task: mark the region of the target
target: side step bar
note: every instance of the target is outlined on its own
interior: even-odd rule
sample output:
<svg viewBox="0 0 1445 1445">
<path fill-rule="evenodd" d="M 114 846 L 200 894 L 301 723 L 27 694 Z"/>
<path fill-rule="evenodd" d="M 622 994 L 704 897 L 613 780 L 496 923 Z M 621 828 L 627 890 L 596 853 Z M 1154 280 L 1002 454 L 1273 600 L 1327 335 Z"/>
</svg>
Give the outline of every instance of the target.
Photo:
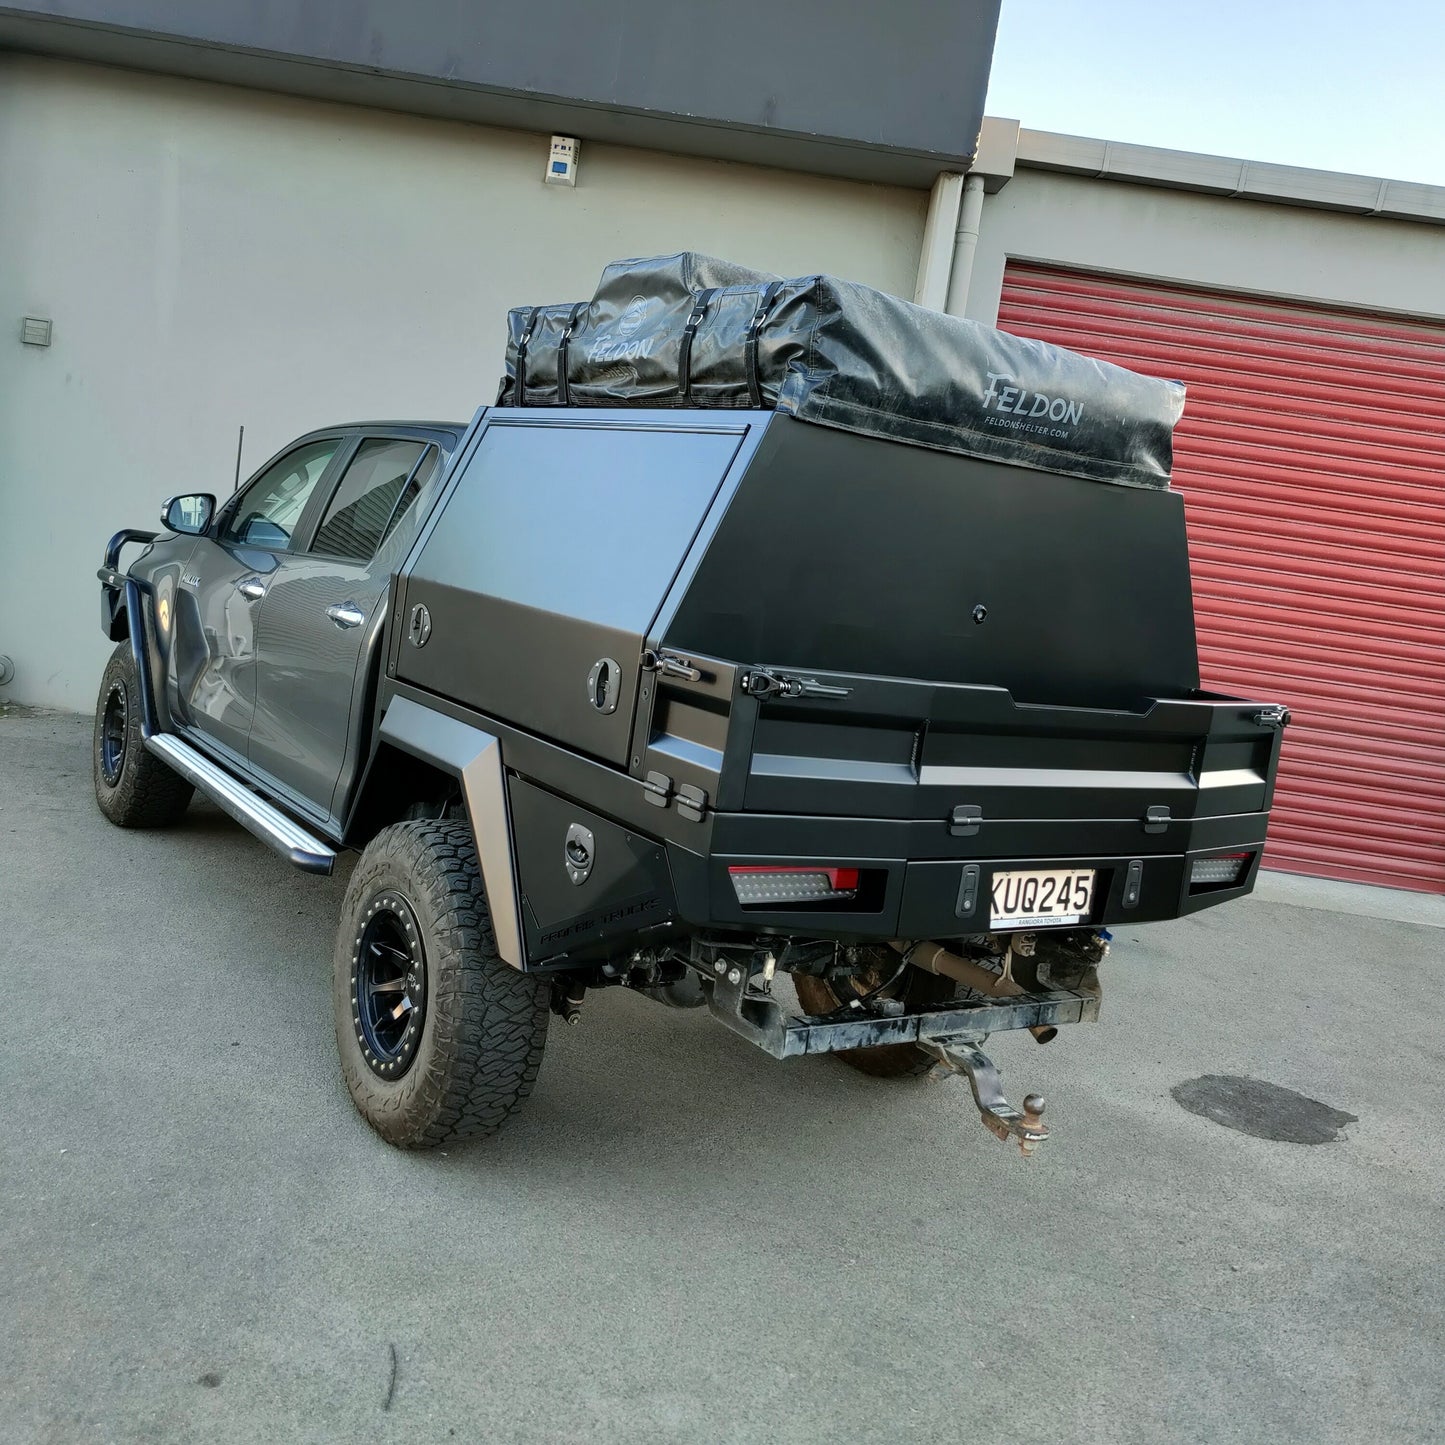
<svg viewBox="0 0 1445 1445">
<path fill-rule="evenodd" d="M 157 733 L 145 739 L 145 746 L 268 846 L 303 871 L 329 876 L 336 860 L 336 851 L 235 779 L 229 773 L 173 734 Z"/>
</svg>

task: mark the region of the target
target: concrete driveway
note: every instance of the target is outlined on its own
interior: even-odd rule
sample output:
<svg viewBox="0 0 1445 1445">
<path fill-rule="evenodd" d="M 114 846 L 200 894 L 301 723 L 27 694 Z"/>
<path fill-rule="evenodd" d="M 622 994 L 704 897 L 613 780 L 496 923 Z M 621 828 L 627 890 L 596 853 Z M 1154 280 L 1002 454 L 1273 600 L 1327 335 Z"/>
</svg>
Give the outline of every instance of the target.
<svg viewBox="0 0 1445 1445">
<path fill-rule="evenodd" d="M 1025 1035 L 994 1041 L 1011 1090 L 1047 1092 L 1055 1139 L 1031 1165 L 983 1131 L 961 1083 L 878 1084 L 830 1060 L 776 1064 L 707 1019 L 620 995 L 589 1000 L 581 1028 L 555 1028 L 537 1093 L 502 1137 L 446 1155 L 406 1156 L 383 1146 L 353 1114 L 334 1060 L 327 961 L 344 881 L 299 876 L 206 805 L 166 833 L 125 833 L 105 823 L 91 799 L 88 722 L 65 716 L 0 716 L 0 959 L 4 980 L 0 1086 L 0 1437 L 7 1441 L 890 1441 L 1426 1441 L 1445 1431 L 1445 1050 L 1440 1029 L 1445 934 L 1434 928 L 1251 899 L 1187 921 L 1122 932 L 1106 968 L 1105 1019 L 1040 1049 Z M 1357 1117 L 1339 1141 L 1311 1147 L 1247 1136 L 1180 1108 L 1172 1087 L 1214 1073 L 1285 1085 Z"/>
</svg>

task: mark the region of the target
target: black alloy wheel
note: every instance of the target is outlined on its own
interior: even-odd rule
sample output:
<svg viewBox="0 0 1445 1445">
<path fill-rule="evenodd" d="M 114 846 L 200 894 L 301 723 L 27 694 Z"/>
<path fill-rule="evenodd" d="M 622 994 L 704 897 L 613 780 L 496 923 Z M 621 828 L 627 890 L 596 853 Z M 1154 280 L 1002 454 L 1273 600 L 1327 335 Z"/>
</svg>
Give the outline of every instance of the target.
<svg viewBox="0 0 1445 1445">
<path fill-rule="evenodd" d="M 494 1133 L 530 1093 L 540 1067 L 548 1026 L 551 983 L 545 975 L 530 974 L 502 960 L 493 931 L 470 824 L 463 820 L 411 820 L 385 827 L 366 846 L 351 875 L 343 901 L 333 957 L 333 997 L 338 1055 L 345 1086 L 362 1117 L 388 1143 L 411 1150 Z"/>
<path fill-rule="evenodd" d="M 412 1063 L 421 1040 L 426 1013 L 427 976 L 425 950 L 415 913 L 406 898 L 392 889 L 375 894 L 365 906 L 361 931 L 357 936 L 351 969 L 351 1000 L 354 1028 L 367 1065 L 380 1078 L 393 1081 L 405 1075 Z"/>
<path fill-rule="evenodd" d="M 92 737 L 92 772 L 97 802 L 103 814 L 115 825 L 128 828 L 150 828 L 177 822 L 185 813 L 194 788 L 145 746 L 139 678 L 129 641 L 120 642 L 107 663 L 97 694 Z"/>
<path fill-rule="evenodd" d="M 100 769 L 107 786 L 117 787 L 124 767 L 129 719 L 128 697 L 124 682 L 118 677 L 111 685 L 104 704 L 100 728 Z"/>
</svg>

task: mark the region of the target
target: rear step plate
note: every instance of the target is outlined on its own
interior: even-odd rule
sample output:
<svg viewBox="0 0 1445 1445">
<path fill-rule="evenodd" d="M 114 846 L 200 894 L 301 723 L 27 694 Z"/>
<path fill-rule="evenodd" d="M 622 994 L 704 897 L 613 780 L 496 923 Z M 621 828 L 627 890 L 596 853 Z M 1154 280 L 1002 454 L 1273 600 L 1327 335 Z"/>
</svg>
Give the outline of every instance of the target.
<svg viewBox="0 0 1445 1445">
<path fill-rule="evenodd" d="M 311 873 L 330 874 L 336 859 L 336 851 L 244 785 L 225 770 L 173 734 L 158 733 L 147 739 L 145 746 L 252 833 L 298 868 Z"/>
</svg>

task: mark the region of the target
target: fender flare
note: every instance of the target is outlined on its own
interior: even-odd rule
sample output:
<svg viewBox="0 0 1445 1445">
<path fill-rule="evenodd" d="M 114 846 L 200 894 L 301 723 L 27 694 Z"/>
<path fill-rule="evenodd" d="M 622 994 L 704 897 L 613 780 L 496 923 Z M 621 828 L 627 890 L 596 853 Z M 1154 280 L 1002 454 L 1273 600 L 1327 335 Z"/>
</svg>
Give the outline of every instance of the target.
<svg viewBox="0 0 1445 1445">
<path fill-rule="evenodd" d="M 526 963 L 522 916 L 513 855 L 510 817 L 500 738 L 403 696 L 391 700 L 379 727 L 379 739 L 458 778 L 473 834 L 499 955 L 511 967 L 525 971 Z"/>
</svg>

